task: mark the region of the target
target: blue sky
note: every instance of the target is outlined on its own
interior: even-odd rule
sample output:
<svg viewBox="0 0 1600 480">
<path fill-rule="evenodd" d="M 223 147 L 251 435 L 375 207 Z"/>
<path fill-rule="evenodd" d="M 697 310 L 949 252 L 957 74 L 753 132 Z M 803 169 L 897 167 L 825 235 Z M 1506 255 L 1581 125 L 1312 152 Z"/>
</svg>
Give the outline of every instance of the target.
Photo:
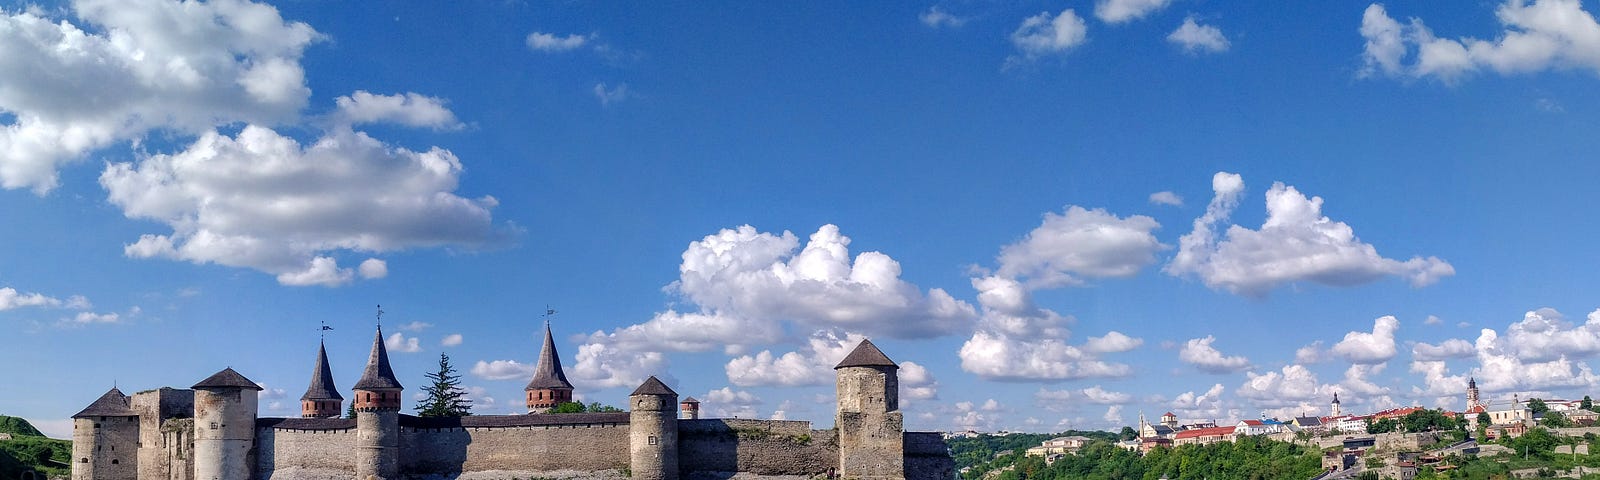
<svg viewBox="0 0 1600 480">
<path fill-rule="evenodd" d="M 1171 410 L 1190 421 L 1324 412 L 1334 391 L 1356 412 L 1409 404 L 1462 409 L 1469 376 L 1491 396 L 1582 397 L 1600 383 L 1587 364 L 1600 350 L 1593 188 L 1600 27 L 1593 2 L 1506 0 L 1442 7 L 1434 2 L 1330 2 L 1248 7 L 1189 0 L 644 5 L 576 2 L 255 3 L 85 2 L 4 5 L 0 38 L 0 329 L 8 339 L 0 360 L 15 367 L 0 394 L 0 413 L 27 417 L 57 436 L 71 431 L 65 419 L 110 387 L 186 386 L 228 365 L 266 386 L 262 416 L 297 415 L 323 321 L 337 383 L 346 389 L 359 377 L 379 303 L 400 379 L 416 392 L 441 351 L 462 370 L 482 413 L 515 413 L 537 349 L 543 311 L 550 306 L 564 364 L 582 399 L 614 404 L 654 373 L 716 414 L 832 421 L 831 363 L 868 336 L 901 363 L 910 429 L 1049 430 L 1120 427 Z"/>
</svg>

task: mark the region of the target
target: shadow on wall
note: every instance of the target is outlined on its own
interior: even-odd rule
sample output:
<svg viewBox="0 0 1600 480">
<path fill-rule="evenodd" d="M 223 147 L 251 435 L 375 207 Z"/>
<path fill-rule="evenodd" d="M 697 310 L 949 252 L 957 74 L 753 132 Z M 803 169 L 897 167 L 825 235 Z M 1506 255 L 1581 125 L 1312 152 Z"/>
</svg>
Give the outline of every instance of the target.
<svg viewBox="0 0 1600 480">
<path fill-rule="evenodd" d="M 473 441 L 472 437 L 464 428 L 458 427 L 434 428 L 409 428 L 403 427 L 401 457 L 402 470 L 408 474 L 433 480 L 454 480 L 461 476 L 468 459 L 468 447 Z M 435 422 L 447 421 L 448 419 L 437 418 L 428 420 Z"/>
</svg>

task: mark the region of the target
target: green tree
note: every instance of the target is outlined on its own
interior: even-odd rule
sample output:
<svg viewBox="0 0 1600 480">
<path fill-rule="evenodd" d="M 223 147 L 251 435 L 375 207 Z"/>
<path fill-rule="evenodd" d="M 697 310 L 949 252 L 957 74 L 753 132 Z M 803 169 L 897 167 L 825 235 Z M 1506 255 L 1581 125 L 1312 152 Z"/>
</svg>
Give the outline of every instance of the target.
<svg viewBox="0 0 1600 480">
<path fill-rule="evenodd" d="M 587 412 L 592 413 L 606 413 L 623 412 L 623 410 L 614 406 L 606 405 L 596 402 L 591 402 L 586 408 Z"/>
<path fill-rule="evenodd" d="M 349 404 L 345 413 L 344 418 L 348 419 L 352 419 L 356 418 L 355 402 L 352 400 Z"/>
<path fill-rule="evenodd" d="M 1367 428 L 1367 433 L 1372 434 L 1387 433 L 1395 431 L 1400 426 L 1400 422 L 1392 418 L 1384 418 L 1370 423 Z"/>
<path fill-rule="evenodd" d="M 1591 397 L 1589 395 L 1585 395 L 1581 401 L 1580 408 L 1584 410 L 1593 411 L 1593 405 Z"/>
<path fill-rule="evenodd" d="M 1546 412 L 1539 425 L 1552 428 L 1565 428 L 1573 426 L 1572 422 L 1563 414 L 1559 412 Z"/>
<path fill-rule="evenodd" d="M 583 413 L 587 412 L 587 408 L 584 404 L 577 402 L 562 402 L 551 408 L 547 413 L 554 414 Z"/>
<path fill-rule="evenodd" d="M 466 392 L 460 385 L 460 376 L 450 364 L 449 357 L 441 352 L 438 371 L 426 374 L 426 378 L 431 380 L 432 384 L 424 388 L 425 398 L 415 408 L 420 417 L 454 417 L 469 416 L 472 403 L 466 396 Z"/>
<path fill-rule="evenodd" d="M 1543 400 L 1538 398 L 1530 398 L 1526 403 L 1528 409 L 1535 415 L 1543 414 L 1549 410 L 1549 408 Z"/>
<path fill-rule="evenodd" d="M 1129 426 L 1124 426 L 1121 430 L 1118 436 L 1118 440 L 1131 440 L 1137 438 L 1139 434 L 1134 429 Z"/>
</svg>

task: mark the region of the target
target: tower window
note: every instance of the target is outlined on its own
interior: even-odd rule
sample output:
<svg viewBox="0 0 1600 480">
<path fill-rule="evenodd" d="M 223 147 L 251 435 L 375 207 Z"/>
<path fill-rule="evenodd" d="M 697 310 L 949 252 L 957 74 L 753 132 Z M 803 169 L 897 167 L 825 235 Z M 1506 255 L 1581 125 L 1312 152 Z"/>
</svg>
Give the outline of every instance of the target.
<svg viewBox="0 0 1600 480">
<path fill-rule="evenodd" d="M 648 444 L 651 445 L 657 445 L 658 443 L 658 439 L 657 437 L 652 435 L 648 437 Z"/>
<path fill-rule="evenodd" d="M 116 459 L 113 459 L 111 463 L 114 465 L 119 463 L 120 462 Z"/>
</svg>

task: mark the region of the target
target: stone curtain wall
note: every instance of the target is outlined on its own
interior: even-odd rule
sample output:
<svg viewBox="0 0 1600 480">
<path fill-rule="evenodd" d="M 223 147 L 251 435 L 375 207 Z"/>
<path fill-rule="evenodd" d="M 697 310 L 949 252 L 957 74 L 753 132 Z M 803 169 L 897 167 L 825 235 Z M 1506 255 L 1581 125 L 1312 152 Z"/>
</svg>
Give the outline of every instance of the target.
<svg viewBox="0 0 1600 480">
<path fill-rule="evenodd" d="M 949 449 L 939 432 L 905 432 L 904 437 L 904 447 L 905 479 L 956 479 L 955 463 L 949 455 Z"/>
<path fill-rule="evenodd" d="M 621 470 L 628 466 L 628 427 L 623 425 L 570 424 L 564 425 L 514 427 L 401 428 L 401 471 L 410 476 L 437 474 L 445 475 L 466 472 L 512 471 L 523 472 L 587 471 Z"/>
<path fill-rule="evenodd" d="M 260 478 L 350 478 L 354 476 L 355 449 L 356 433 L 354 429 L 327 430 L 295 430 L 264 428 L 257 431 L 258 453 L 257 473 Z"/>
<path fill-rule="evenodd" d="M 836 432 L 832 430 L 811 430 L 809 421 L 789 421 L 733 419 L 703 419 L 699 420 L 679 420 L 679 455 L 680 469 L 687 478 L 699 473 L 741 472 L 752 475 L 779 475 L 812 476 L 822 474 L 836 468 L 838 463 L 838 445 Z"/>
</svg>

